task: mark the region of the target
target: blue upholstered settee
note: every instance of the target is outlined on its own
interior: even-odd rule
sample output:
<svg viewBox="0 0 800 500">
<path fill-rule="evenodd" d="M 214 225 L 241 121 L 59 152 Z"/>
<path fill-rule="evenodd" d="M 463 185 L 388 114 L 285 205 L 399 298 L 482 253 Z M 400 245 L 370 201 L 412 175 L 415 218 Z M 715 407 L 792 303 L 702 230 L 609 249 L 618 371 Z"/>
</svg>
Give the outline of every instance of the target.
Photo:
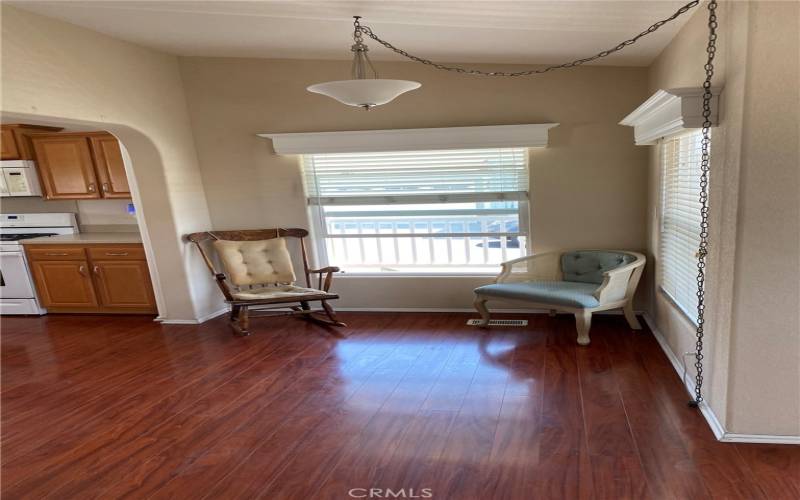
<svg viewBox="0 0 800 500">
<path fill-rule="evenodd" d="M 500 300 L 523 301 L 532 307 L 575 314 L 579 345 L 590 344 L 589 332 L 592 312 L 621 308 L 631 328 L 640 329 L 640 325 L 633 311 L 632 299 L 645 264 L 645 256 L 637 252 L 609 250 L 569 250 L 544 253 L 520 258 L 502 264 L 502 270 L 493 284 L 482 286 L 475 289 L 475 306 L 481 315 L 481 326 L 488 327 L 490 315 L 486 305 L 487 300 Z"/>
</svg>

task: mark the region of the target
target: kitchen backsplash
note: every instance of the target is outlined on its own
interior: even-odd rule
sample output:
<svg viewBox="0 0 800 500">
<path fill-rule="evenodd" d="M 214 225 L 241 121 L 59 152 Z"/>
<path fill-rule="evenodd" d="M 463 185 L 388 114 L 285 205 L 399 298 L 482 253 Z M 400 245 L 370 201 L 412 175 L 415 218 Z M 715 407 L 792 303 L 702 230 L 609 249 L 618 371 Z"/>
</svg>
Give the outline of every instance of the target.
<svg viewBox="0 0 800 500">
<path fill-rule="evenodd" d="M 139 232 L 135 216 L 128 214 L 128 205 L 132 201 L 125 199 L 93 200 L 57 200 L 47 201 L 37 197 L 20 197 L 16 198 L 3 198 L 0 202 L 0 213 L 32 213 L 55 212 L 75 212 L 81 232 Z"/>
</svg>

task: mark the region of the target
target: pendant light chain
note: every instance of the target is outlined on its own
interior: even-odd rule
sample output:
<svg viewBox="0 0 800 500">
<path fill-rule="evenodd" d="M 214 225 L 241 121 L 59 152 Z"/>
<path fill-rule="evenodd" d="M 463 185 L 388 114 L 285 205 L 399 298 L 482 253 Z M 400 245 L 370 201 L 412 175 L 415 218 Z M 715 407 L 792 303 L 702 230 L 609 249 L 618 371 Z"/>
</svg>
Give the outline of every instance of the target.
<svg viewBox="0 0 800 500">
<path fill-rule="evenodd" d="M 700 194 L 699 199 L 701 207 L 700 241 L 697 256 L 697 316 L 695 364 L 696 371 L 695 382 L 695 398 L 688 404 L 693 407 L 698 407 L 703 400 L 702 388 L 703 384 L 703 346 L 705 321 L 704 317 L 705 307 L 705 278 L 709 231 L 708 180 L 710 165 L 710 139 L 712 90 L 711 84 L 714 73 L 714 60 L 716 51 L 717 29 L 718 25 L 716 13 L 717 0 L 710 0 L 708 6 L 709 15 L 708 24 L 709 33 L 707 47 L 707 60 L 704 66 L 706 77 L 703 84 L 702 113 L 703 118 L 701 152 Z"/>
<path fill-rule="evenodd" d="M 694 397 L 688 404 L 693 407 L 698 407 L 703 400 L 703 363 L 704 331 L 706 260 L 708 252 L 709 225 L 708 180 L 710 165 L 710 152 L 711 102 L 713 98 L 711 86 L 714 70 L 718 22 L 716 14 L 717 0 L 708 0 L 708 25 L 709 33 L 706 51 L 707 59 L 704 68 L 706 75 L 703 85 L 702 108 L 703 123 L 702 128 L 700 189 L 699 201 L 701 206 L 700 242 L 697 254 L 697 316 L 695 364 L 696 371 Z M 361 25 L 358 17 L 354 18 L 355 36 L 358 42 L 364 34 L 390 50 L 410 60 L 442 70 L 472 75 L 499 77 L 514 77 L 541 74 L 556 70 L 576 67 L 608 56 L 623 49 L 687 12 L 699 4 L 701 0 L 694 0 L 684 5 L 668 18 L 656 22 L 637 35 L 618 44 L 614 47 L 591 56 L 547 67 L 514 72 L 493 71 L 489 72 L 478 69 L 444 65 L 409 53 L 384 40 L 375 34 L 370 27 Z"/>
<path fill-rule="evenodd" d="M 514 72 L 505 72 L 499 71 L 489 72 L 478 69 L 444 65 L 409 53 L 378 37 L 370 27 L 361 25 L 356 18 L 355 28 L 385 47 L 398 54 L 413 61 L 433 67 L 437 69 L 471 75 L 505 77 L 527 76 L 546 73 L 554 70 L 561 69 L 573 68 L 598 59 L 606 57 L 635 43 L 641 38 L 656 31 L 660 28 L 698 5 L 701 0 L 693 0 L 683 6 L 670 16 L 653 24 L 637 35 L 618 44 L 614 47 L 600 52 L 591 56 L 543 68 Z"/>
</svg>

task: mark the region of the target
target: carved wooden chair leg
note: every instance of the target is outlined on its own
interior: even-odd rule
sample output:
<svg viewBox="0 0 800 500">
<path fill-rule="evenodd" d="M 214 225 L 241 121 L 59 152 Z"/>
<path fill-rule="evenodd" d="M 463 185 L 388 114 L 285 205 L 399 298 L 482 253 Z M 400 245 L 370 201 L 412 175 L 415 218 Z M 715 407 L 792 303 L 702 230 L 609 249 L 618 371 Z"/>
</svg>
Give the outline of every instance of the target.
<svg viewBox="0 0 800 500">
<path fill-rule="evenodd" d="M 230 320 L 235 322 L 238 318 L 241 307 L 242 306 L 232 305 L 231 307 L 230 316 Z"/>
<path fill-rule="evenodd" d="M 325 300 L 322 300 L 321 303 L 322 306 L 330 320 L 333 325 L 342 327 L 346 326 L 346 324 L 338 320 L 335 312 L 331 305 Z"/>
<path fill-rule="evenodd" d="M 590 345 L 590 340 L 589 333 L 591 326 L 592 313 L 588 311 L 583 310 L 575 313 L 577 333 L 578 333 L 577 339 L 577 343 L 582 346 Z"/>
<path fill-rule="evenodd" d="M 250 336 L 249 327 L 249 315 L 248 306 L 240 306 L 236 319 L 232 321 L 231 325 L 238 335 L 243 336 Z"/>
<path fill-rule="evenodd" d="M 626 319 L 630 327 L 635 330 L 643 329 L 635 314 L 633 307 L 632 301 L 628 301 L 623 308 L 623 312 Z"/>
<path fill-rule="evenodd" d="M 481 317 L 481 321 L 478 326 L 482 328 L 488 328 L 490 319 L 490 313 L 486 305 L 487 299 L 477 294 L 474 301 L 474 306 L 479 313 Z"/>
</svg>

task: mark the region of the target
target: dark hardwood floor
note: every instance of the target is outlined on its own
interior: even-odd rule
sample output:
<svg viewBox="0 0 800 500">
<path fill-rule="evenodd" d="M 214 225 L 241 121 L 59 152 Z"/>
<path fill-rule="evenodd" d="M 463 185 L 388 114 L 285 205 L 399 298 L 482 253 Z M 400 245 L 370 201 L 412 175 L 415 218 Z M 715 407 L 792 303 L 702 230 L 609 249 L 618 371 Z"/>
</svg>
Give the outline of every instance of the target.
<svg viewBox="0 0 800 500">
<path fill-rule="evenodd" d="M 233 338 L 223 317 L 199 326 L 161 326 L 144 317 L 47 316 L 40 318 L 3 317 L 2 326 L 2 498 L 7 499 L 169 498 L 174 499 L 342 499 L 364 497 L 369 488 L 381 488 L 371 498 L 392 498 L 388 493 L 439 499 L 704 498 L 781 499 L 800 498 L 800 447 L 718 443 L 700 415 L 686 406 L 687 397 L 676 374 L 649 331 L 632 333 L 621 316 L 595 316 L 590 347 L 577 347 L 573 320 L 566 316 L 530 315 L 528 328 L 495 328 L 488 333 L 465 325 L 466 314 L 350 314 L 341 314 L 348 323 L 347 338 L 338 338 L 320 327 L 294 319 L 255 320 L 251 338 Z"/>
</svg>

